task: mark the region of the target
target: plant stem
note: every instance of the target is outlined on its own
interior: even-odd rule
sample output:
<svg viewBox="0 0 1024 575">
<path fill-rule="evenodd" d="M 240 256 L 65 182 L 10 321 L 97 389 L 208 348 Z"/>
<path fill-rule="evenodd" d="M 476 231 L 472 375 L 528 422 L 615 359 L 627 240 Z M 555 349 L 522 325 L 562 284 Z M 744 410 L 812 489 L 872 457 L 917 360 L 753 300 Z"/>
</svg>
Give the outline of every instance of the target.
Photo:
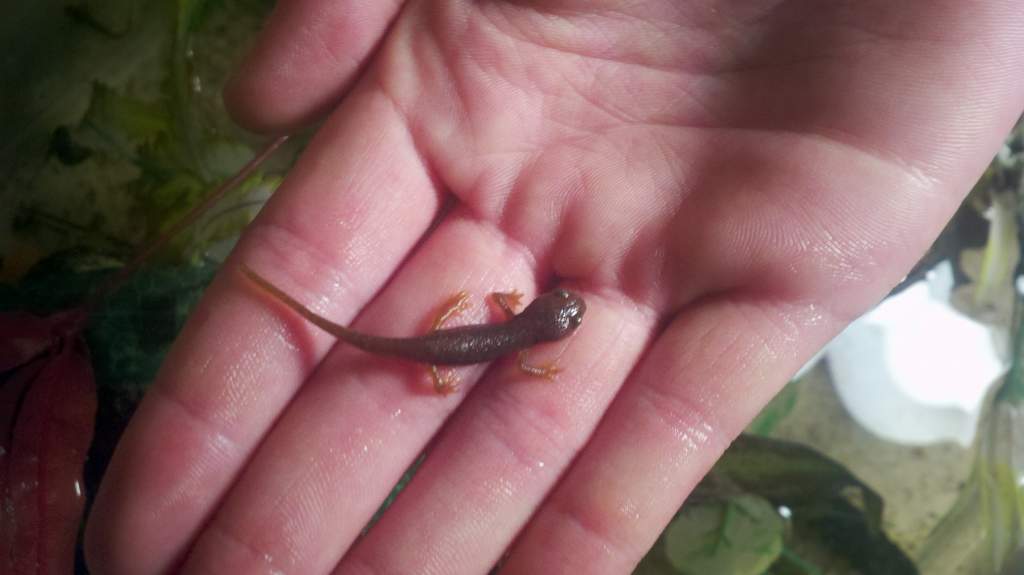
<svg viewBox="0 0 1024 575">
<path fill-rule="evenodd" d="M 85 305 L 86 312 L 91 312 L 105 299 L 122 287 L 135 272 L 155 253 L 207 211 L 228 192 L 246 180 L 256 169 L 288 139 L 287 135 L 277 137 L 262 148 L 255 156 L 230 178 L 221 183 L 201 201 L 150 243 L 142 248 L 134 258 L 93 293 Z"/>
</svg>

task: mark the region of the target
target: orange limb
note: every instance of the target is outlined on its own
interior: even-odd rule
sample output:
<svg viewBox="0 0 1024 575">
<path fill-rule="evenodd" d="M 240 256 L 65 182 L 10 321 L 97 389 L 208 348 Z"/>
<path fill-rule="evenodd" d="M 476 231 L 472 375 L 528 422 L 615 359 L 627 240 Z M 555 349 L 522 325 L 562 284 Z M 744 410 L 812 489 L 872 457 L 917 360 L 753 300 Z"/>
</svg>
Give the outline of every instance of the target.
<svg viewBox="0 0 1024 575">
<path fill-rule="evenodd" d="M 525 350 L 518 353 L 518 366 L 521 371 L 531 376 L 552 380 L 556 377 L 554 376 L 561 371 L 555 364 L 551 363 L 540 365 L 532 365 L 527 360 L 527 353 Z M 517 291 L 509 292 L 495 292 L 490 295 L 492 301 L 506 314 L 508 318 L 515 316 L 520 305 L 523 294 Z"/>
<path fill-rule="evenodd" d="M 518 353 L 518 367 L 522 372 L 535 377 L 543 378 L 549 380 L 554 380 L 556 375 L 562 370 L 553 363 L 549 363 L 538 365 L 533 365 L 527 362 L 527 353 L 525 350 Z"/>
<path fill-rule="evenodd" d="M 446 322 L 468 308 L 469 293 L 465 291 L 460 291 L 446 301 L 432 323 L 429 331 L 436 331 L 442 328 Z"/>
<path fill-rule="evenodd" d="M 434 386 L 435 391 L 440 395 L 446 396 L 458 390 L 458 378 L 452 371 L 441 371 L 437 365 L 430 365 L 430 373 Z"/>
<path fill-rule="evenodd" d="M 490 295 L 491 300 L 504 312 L 509 319 L 517 314 L 517 310 L 520 305 L 523 294 L 515 290 L 510 292 L 495 292 Z"/>
<path fill-rule="evenodd" d="M 446 322 L 468 308 L 469 294 L 465 291 L 460 291 L 446 301 L 432 323 L 429 331 L 436 331 L 442 328 Z M 442 372 L 437 365 L 430 365 L 430 373 L 434 386 L 435 391 L 442 396 L 450 394 L 458 390 L 458 377 L 450 371 Z"/>
</svg>

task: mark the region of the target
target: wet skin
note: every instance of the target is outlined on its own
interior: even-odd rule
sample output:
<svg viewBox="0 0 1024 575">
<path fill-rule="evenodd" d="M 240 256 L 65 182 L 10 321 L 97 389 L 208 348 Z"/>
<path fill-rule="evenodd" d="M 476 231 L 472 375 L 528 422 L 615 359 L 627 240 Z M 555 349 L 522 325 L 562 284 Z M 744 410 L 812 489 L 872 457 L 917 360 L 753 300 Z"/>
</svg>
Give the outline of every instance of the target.
<svg viewBox="0 0 1024 575">
<path fill-rule="evenodd" d="M 467 307 L 468 294 L 462 291 L 449 300 L 433 323 L 430 332 L 420 336 L 400 338 L 365 334 L 328 320 L 312 311 L 249 268 L 243 266 L 242 271 L 256 285 L 318 327 L 351 345 L 371 353 L 430 364 L 435 388 L 441 394 L 452 393 L 458 386 L 453 374 L 439 372 L 437 365 L 465 365 L 489 362 L 514 352 L 519 352 L 518 368 L 531 375 L 551 379 L 560 370 L 554 365 L 531 366 L 526 360 L 525 350 L 533 345 L 564 339 L 581 325 L 586 306 L 582 297 L 572 291 L 557 289 L 540 295 L 520 313 L 514 312 L 522 295 L 517 292 L 491 294 L 491 298 L 506 314 L 507 320 L 501 323 L 473 325 L 444 328 L 443 323 Z"/>
</svg>

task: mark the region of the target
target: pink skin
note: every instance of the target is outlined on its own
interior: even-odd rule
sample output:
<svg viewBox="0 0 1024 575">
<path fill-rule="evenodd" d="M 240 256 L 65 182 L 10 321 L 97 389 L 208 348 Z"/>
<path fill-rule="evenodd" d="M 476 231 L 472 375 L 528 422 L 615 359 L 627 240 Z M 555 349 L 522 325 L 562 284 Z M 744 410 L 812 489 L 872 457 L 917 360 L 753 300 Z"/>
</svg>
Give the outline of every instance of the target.
<svg viewBox="0 0 1024 575">
<path fill-rule="evenodd" d="M 424 573 L 483 573 L 510 549 L 506 572 L 626 573 L 645 552 L 685 496 L 733 438 L 802 363 L 851 319 L 882 297 L 928 246 L 983 169 L 1024 104 L 1024 17 L 1017 0 L 802 3 L 656 1 L 420 2 L 391 6 L 379 1 L 300 0 L 281 3 L 226 97 L 237 119 L 256 130 L 283 131 L 333 111 L 282 188 L 251 228 L 193 316 L 119 447 L 87 527 L 87 557 L 97 573 Z M 436 307 L 460 288 L 479 295 L 518 287 L 529 299 L 556 278 L 586 296 L 588 316 L 575 336 L 530 352 L 538 362 L 555 361 L 563 370 L 555 383 L 524 378 L 508 361 L 458 369 L 463 391 L 443 399 L 433 395 L 424 369 L 352 351 L 253 290 L 234 268 L 243 262 L 321 314 L 372 333 L 408 335 L 422 331 Z M 366 538 L 358 533 L 402 472 L 432 440 L 429 455 L 416 478 Z M 456 205 L 434 229 L 430 224 L 448 195 Z M 487 318 L 478 298 L 464 321 Z"/>
</svg>

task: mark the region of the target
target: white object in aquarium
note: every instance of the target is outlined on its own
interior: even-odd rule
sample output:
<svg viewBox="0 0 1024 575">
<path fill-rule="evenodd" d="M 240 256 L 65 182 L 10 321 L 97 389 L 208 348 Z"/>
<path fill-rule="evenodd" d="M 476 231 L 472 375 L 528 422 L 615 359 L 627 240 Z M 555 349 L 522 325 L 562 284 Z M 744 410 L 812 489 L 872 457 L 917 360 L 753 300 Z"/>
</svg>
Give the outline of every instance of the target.
<svg viewBox="0 0 1024 575">
<path fill-rule="evenodd" d="M 919 445 L 951 440 L 968 447 L 973 439 L 985 397 L 992 385 L 1006 372 L 1007 364 L 998 350 L 1005 349 L 1006 331 L 978 322 L 955 310 L 949 302 L 953 282 L 950 263 L 944 262 L 920 281 L 884 301 L 854 322 L 827 347 L 826 356 L 835 387 L 844 405 L 858 423 L 883 438 L 903 444 Z"/>
</svg>

